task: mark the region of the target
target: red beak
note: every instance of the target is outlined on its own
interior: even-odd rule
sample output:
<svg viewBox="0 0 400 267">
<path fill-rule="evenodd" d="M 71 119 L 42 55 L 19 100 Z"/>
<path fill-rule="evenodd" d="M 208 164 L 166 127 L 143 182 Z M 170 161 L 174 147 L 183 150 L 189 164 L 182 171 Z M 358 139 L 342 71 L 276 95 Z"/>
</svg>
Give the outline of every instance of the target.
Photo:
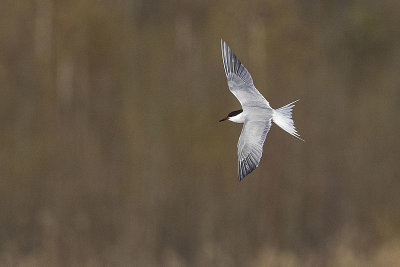
<svg viewBox="0 0 400 267">
<path fill-rule="evenodd" d="M 224 118 L 218 121 L 221 122 L 229 119 L 229 117 L 225 117 L 227 118 Z"/>
</svg>

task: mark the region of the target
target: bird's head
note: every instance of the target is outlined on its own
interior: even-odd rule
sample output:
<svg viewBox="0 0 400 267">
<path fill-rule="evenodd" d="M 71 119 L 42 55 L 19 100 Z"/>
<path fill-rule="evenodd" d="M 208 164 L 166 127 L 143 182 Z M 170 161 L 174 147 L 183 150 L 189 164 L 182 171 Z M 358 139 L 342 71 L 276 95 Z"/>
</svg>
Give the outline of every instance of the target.
<svg viewBox="0 0 400 267">
<path fill-rule="evenodd" d="M 242 114 L 243 110 L 241 109 L 239 110 L 233 111 L 228 114 L 225 118 L 223 118 L 220 120 L 218 121 L 220 122 L 228 120 L 235 122 L 241 123 L 242 121 Z"/>
</svg>

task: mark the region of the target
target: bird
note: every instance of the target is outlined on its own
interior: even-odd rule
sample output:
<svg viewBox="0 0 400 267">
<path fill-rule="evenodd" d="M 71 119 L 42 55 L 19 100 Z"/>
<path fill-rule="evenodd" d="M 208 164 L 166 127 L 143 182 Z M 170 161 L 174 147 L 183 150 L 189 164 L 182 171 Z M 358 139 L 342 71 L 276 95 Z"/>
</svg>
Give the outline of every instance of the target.
<svg viewBox="0 0 400 267">
<path fill-rule="evenodd" d="M 252 77 L 249 72 L 240 61 L 225 42 L 221 38 L 221 47 L 223 64 L 229 89 L 233 95 L 237 98 L 243 108 L 232 112 L 218 122 L 229 121 L 243 124 L 242 130 L 237 144 L 238 162 L 238 177 L 240 181 L 256 169 L 260 162 L 262 155 L 264 142 L 273 122 L 285 131 L 297 138 L 303 141 L 297 131 L 292 118 L 292 110 L 298 100 L 292 102 L 278 109 L 273 109 L 269 103 L 257 89 L 254 85 Z"/>
</svg>

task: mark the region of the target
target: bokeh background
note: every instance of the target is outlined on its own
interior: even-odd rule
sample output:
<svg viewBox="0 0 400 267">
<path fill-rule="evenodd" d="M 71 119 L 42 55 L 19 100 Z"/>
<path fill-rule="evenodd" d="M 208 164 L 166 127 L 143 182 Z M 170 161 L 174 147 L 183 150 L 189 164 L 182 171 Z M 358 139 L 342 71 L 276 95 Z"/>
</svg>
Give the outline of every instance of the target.
<svg viewBox="0 0 400 267">
<path fill-rule="evenodd" d="M 395 0 L 306 1 L 294 0 L 241 1 L 82 0 L 60 1 L 42 0 L 30 1 L 1 0 L 0 17 L 0 266 L 400 266 L 400 131 L 398 115 L 400 105 L 400 2 Z M 305 144 L 274 126 L 268 135 L 260 168 L 238 183 L 236 145 L 242 125 L 217 122 L 228 113 L 241 107 L 228 89 L 221 59 L 220 38 L 226 41 L 251 73 L 256 86 L 275 109 L 300 98 L 293 113 L 296 124 Z"/>
</svg>

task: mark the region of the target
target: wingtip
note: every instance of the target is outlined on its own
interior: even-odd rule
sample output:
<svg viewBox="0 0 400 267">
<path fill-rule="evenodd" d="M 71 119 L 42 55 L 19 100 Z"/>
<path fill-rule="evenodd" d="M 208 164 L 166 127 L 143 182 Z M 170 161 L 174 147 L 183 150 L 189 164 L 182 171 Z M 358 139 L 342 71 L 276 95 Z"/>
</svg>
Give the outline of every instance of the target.
<svg viewBox="0 0 400 267">
<path fill-rule="evenodd" d="M 230 48 L 226 42 L 221 38 L 221 47 L 224 51 L 226 48 L 227 51 L 231 49 Z"/>
<path fill-rule="evenodd" d="M 241 182 L 246 176 L 244 173 L 239 170 L 238 177 L 238 181 Z"/>
<path fill-rule="evenodd" d="M 221 50 L 224 50 L 226 45 L 226 42 L 222 40 L 224 39 L 221 38 Z"/>
<path fill-rule="evenodd" d="M 249 174 L 250 174 L 249 172 L 248 174 L 245 174 L 241 176 L 239 173 L 238 178 L 238 182 L 240 182 L 244 180 L 244 177 L 245 179 L 248 175 Z"/>
</svg>

